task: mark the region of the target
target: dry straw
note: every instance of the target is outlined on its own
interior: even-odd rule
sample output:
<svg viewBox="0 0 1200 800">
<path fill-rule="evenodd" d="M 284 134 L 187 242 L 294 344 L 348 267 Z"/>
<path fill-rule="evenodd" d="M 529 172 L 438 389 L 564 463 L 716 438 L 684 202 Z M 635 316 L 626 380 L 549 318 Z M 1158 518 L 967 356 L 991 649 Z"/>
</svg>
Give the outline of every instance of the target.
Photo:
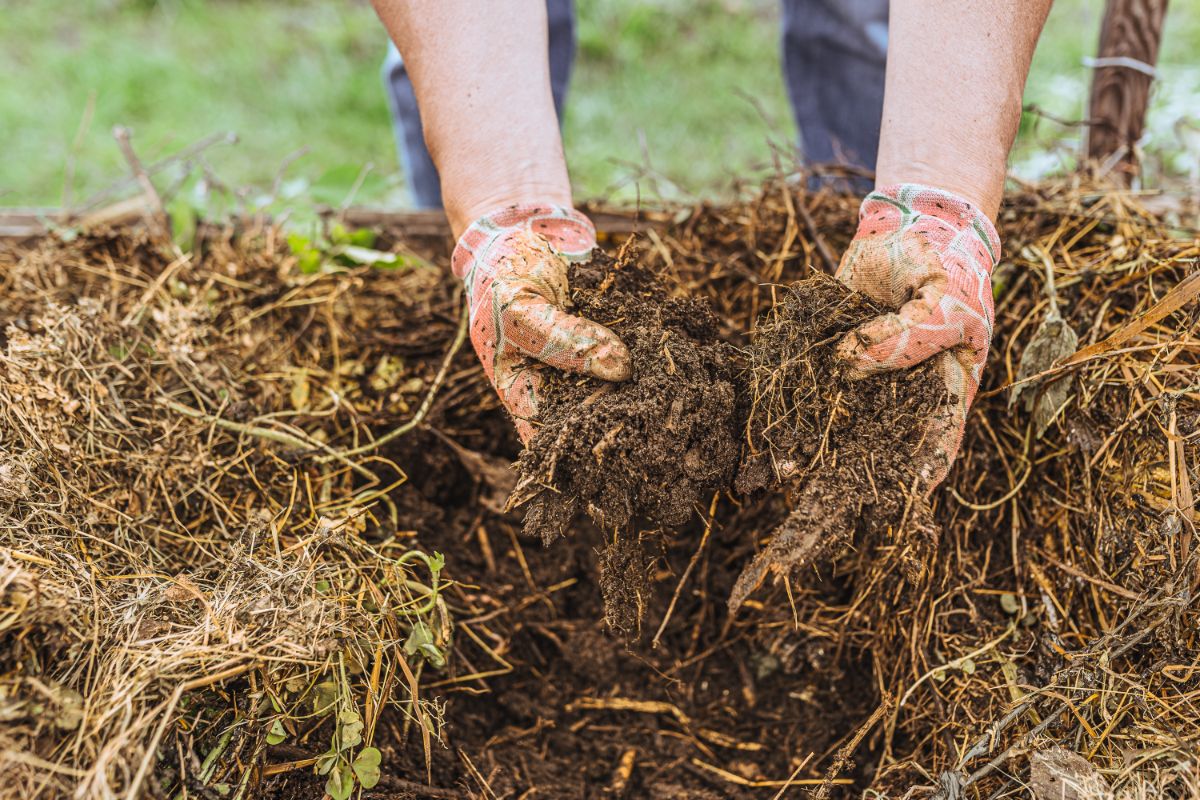
<svg viewBox="0 0 1200 800">
<path fill-rule="evenodd" d="M 407 466 L 392 447 L 425 420 L 497 420 L 495 400 L 464 348 L 457 303 L 438 268 L 299 274 L 273 229 L 206 230 L 186 257 L 131 231 L 40 242 L 0 259 L 0 613 L 0 795 L 96 798 L 154 796 L 166 785 L 248 790 L 261 778 L 311 766 L 332 751 L 331 769 L 371 770 L 356 754 L 381 741 L 435 749 L 441 712 L 421 687 L 422 666 L 453 649 L 436 568 L 408 530 L 435 511 L 396 503 Z M 822 782 L 825 793 L 857 774 L 890 795 L 1007 796 L 1029 777 L 1028 756 L 1054 741 L 1078 755 L 1115 792 L 1195 794 L 1200 730 L 1200 543 L 1195 534 L 1196 436 L 1200 434 L 1195 233 L 1168 227 L 1127 191 L 1086 191 L 1066 183 L 1028 188 L 1009 198 L 1000 221 L 1006 254 L 996 272 L 997 334 L 962 456 L 932 509 L 942 531 L 934 543 L 909 541 L 902 530 L 862 537 L 817 566 L 838 590 L 808 589 L 818 570 L 761 592 L 704 653 L 749 645 L 784 671 L 866 669 L 874 695 L 842 752 L 749 784 L 707 747 L 691 760 L 711 780 L 780 788 Z M 709 296 L 731 341 L 743 343 L 778 289 L 840 253 L 854 231 L 854 200 L 777 181 L 748 203 L 694 210 L 639 236 L 635 248 L 680 291 Z M 665 631 L 718 629 L 727 597 L 704 594 L 700 576 L 742 564 L 763 544 L 746 535 L 739 550 L 712 561 L 708 534 L 778 513 L 777 498 L 711 514 L 695 529 L 696 575 Z M 1075 355 L 1041 364 L 1021 356 L 1053 312 L 1079 339 Z M 498 637 L 480 638 L 486 616 L 462 628 L 500 667 L 462 662 L 473 683 L 513 669 Z M 485 484 L 497 454 L 457 449 L 456 458 Z M 1061 397 L 1035 415 L 1007 397 L 1020 376 L 1026 397 Z M 490 497 L 474 518 L 493 519 L 503 497 Z M 416 421 L 385 447 L 376 440 L 405 420 Z M 765 753 L 791 746 L 781 739 L 745 744 Z M 705 719 L 705 708 L 676 705 L 684 721 Z M 459 752 L 473 781 L 483 780 L 464 750 Z M 1036 774 L 1069 759 L 1045 755 Z"/>
</svg>

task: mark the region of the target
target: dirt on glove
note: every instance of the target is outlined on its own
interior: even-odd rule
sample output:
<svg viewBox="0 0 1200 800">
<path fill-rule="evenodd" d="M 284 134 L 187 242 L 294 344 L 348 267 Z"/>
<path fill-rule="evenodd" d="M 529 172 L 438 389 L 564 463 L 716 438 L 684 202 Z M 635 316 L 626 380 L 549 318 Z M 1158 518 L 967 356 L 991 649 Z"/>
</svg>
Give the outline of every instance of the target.
<svg viewBox="0 0 1200 800">
<path fill-rule="evenodd" d="M 546 370 L 537 432 L 518 462 L 519 481 L 509 507 L 526 506 L 524 531 L 550 544 L 565 533 L 576 513 L 587 512 L 604 531 L 613 532 L 636 525 L 650 528 L 681 525 L 717 491 L 731 484 L 738 460 L 741 417 L 737 408 L 737 366 L 734 348 L 718 339 L 717 319 L 704 300 L 669 296 L 660 277 L 632 261 L 598 254 L 586 264 L 571 267 L 572 312 L 608 326 L 619 335 L 632 354 L 632 378 L 616 383 Z"/>
</svg>

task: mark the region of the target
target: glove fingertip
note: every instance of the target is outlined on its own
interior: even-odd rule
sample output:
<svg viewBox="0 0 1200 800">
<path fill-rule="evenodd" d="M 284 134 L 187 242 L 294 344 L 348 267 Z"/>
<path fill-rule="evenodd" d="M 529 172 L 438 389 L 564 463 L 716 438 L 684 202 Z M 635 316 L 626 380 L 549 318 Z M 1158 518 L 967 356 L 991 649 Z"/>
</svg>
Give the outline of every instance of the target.
<svg viewBox="0 0 1200 800">
<path fill-rule="evenodd" d="M 514 426 L 519 438 L 523 445 L 528 445 L 535 435 L 535 432 L 532 426 L 527 420 L 514 418 Z"/>
<path fill-rule="evenodd" d="M 628 380 L 632 375 L 632 357 L 628 349 L 616 335 L 609 332 L 609 336 L 594 349 L 587 362 L 586 372 L 600 379 L 612 382 L 620 382 Z"/>
</svg>

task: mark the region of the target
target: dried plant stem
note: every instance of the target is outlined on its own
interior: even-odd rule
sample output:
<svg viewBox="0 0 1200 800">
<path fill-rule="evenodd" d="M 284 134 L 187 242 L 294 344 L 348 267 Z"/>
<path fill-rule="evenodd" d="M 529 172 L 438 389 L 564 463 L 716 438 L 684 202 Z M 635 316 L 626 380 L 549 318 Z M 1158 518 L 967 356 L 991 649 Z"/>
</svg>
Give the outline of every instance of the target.
<svg viewBox="0 0 1200 800">
<path fill-rule="evenodd" d="M 464 302 L 461 313 L 459 325 L 454 339 L 423 401 L 412 418 L 393 430 L 362 446 L 343 451 L 330 453 L 318 459 L 317 463 L 326 463 L 332 460 L 340 460 L 365 454 L 377 450 L 386 444 L 408 433 L 422 423 L 429 412 L 454 358 L 466 340 L 469 327 L 469 315 L 467 306 Z"/>
</svg>

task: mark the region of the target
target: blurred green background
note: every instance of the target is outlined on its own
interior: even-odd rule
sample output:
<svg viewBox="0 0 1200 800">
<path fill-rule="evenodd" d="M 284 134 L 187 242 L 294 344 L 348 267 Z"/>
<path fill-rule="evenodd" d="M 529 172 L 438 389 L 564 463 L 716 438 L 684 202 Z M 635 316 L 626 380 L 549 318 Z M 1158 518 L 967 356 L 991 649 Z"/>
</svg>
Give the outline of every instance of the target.
<svg viewBox="0 0 1200 800">
<path fill-rule="evenodd" d="M 386 36 L 367 2 L 188 0 L 46 0 L 35 3 L 6 3 L 0 13 L 0 144 L 0 206 L 75 204 L 128 174 L 110 129 L 118 123 L 131 127 L 138 154 L 149 163 L 215 132 L 236 131 L 239 143 L 212 147 L 191 177 L 167 175 L 202 202 L 215 188 L 249 206 L 285 198 L 305 202 L 405 205 L 408 201 L 394 148 L 380 76 Z M 777 153 L 788 154 L 795 135 L 779 71 L 778 6 L 776 0 L 579 0 L 579 52 L 565 125 L 565 140 L 578 196 L 619 200 L 726 196 L 770 168 Z M 1148 163 L 1152 183 L 1173 176 L 1200 179 L 1200 64 L 1200 0 L 1171 0 L 1149 126 Z M 1103 0 L 1058 0 L 1039 46 L 1025 100 L 1064 120 L 1083 118 L 1090 74 L 1081 59 L 1095 52 Z M 1080 131 L 1027 112 L 1012 163 L 1016 175 L 1035 177 L 1072 167 Z"/>
</svg>

